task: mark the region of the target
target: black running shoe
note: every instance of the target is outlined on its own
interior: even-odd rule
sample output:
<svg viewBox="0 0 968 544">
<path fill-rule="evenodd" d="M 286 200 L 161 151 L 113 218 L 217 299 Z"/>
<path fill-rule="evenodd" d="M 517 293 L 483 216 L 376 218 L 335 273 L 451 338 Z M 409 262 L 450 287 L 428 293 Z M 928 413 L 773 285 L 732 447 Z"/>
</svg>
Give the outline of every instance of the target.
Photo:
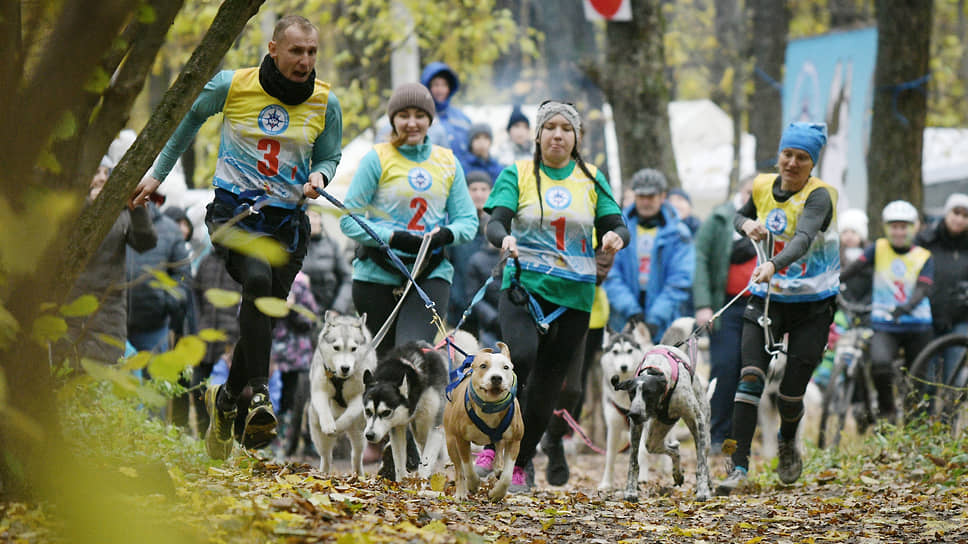
<svg viewBox="0 0 968 544">
<path fill-rule="evenodd" d="M 570 473 L 561 437 L 553 437 L 546 433 L 543 438 L 541 444 L 542 451 L 546 454 L 548 461 L 546 469 L 546 479 L 550 485 L 559 486 L 565 485 L 569 481 Z"/>
<path fill-rule="evenodd" d="M 270 401 L 267 390 L 261 390 L 254 393 L 250 403 L 250 408 L 246 417 L 242 440 L 242 445 L 247 449 L 261 449 L 269 445 L 276 437 L 277 420 Z"/>
</svg>

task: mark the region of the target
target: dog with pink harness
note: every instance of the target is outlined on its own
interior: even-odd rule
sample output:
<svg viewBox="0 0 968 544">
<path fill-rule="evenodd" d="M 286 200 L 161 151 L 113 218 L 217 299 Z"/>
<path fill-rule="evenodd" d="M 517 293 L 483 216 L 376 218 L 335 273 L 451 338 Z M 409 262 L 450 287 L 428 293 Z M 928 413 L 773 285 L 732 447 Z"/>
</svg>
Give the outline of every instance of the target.
<svg viewBox="0 0 968 544">
<path fill-rule="evenodd" d="M 615 391 L 626 391 L 630 399 L 628 417 L 630 424 L 630 459 L 624 500 L 636 502 L 638 498 L 638 481 L 639 467 L 638 450 L 644 430 L 646 435 L 645 446 L 650 454 L 666 453 L 672 460 L 674 481 L 677 486 L 684 484 L 678 441 L 668 434 L 681 418 L 692 434 L 697 449 L 696 500 L 705 502 L 711 495 L 711 483 L 708 460 L 710 444 L 710 413 L 709 400 L 716 383 L 707 386 L 706 380 L 694 371 L 699 358 L 697 354 L 689 355 L 673 345 L 682 342 L 688 335 L 688 331 L 672 326 L 659 344 L 648 350 L 631 379 L 620 381 L 616 375 L 610 380 Z"/>
</svg>

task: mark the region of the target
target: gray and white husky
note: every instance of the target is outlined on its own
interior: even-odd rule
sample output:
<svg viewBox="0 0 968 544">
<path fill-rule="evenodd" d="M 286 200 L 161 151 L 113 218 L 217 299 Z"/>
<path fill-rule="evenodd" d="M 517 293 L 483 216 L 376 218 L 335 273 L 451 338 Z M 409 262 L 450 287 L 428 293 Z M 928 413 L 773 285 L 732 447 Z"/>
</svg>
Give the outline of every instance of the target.
<svg viewBox="0 0 968 544">
<path fill-rule="evenodd" d="M 363 401 L 365 420 L 364 437 L 372 443 L 380 443 L 388 434 L 392 457 L 394 481 L 400 482 L 407 473 L 407 430 L 411 431 L 419 453 L 418 475 L 423 479 L 430 476 L 442 449 L 444 441 L 442 422 L 445 400 L 444 396 L 448 378 L 447 364 L 441 354 L 426 342 L 410 342 L 394 349 L 378 362 L 375 372 L 365 371 L 363 375 L 364 386 Z"/>
<path fill-rule="evenodd" d="M 364 389 L 363 374 L 376 368 L 377 357 L 371 343 L 372 337 L 365 324 L 366 314 L 360 317 L 344 316 L 332 311 L 327 311 L 310 368 L 311 403 L 308 409 L 310 433 L 315 447 L 320 456 L 320 470 L 324 473 L 329 473 L 332 466 L 332 451 L 341 433 L 346 433 L 351 445 L 351 460 L 354 471 L 359 475 L 363 474 L 362 461 L 364 441 L 363 393 Z"/>
</svg>

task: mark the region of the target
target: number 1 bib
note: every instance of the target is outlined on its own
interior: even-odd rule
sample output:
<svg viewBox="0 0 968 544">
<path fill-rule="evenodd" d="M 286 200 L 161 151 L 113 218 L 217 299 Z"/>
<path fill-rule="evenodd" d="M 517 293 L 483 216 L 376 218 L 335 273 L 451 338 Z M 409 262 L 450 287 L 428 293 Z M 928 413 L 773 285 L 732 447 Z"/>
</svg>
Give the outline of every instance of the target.
<svg viewBox="0 0 968 544">
<path fill-rule="evenodd" d="M 541 175 L 541 196 L 543 207 L 543 216 L 538 200 L 537 185 L 532 160 L 517 161 L 519 201 L 512 232 L 517 241 L 522 269 L 587 283 L 594 283 L 596 279 L 593 240 L 594 221 L 598 195 L 593 180 L 588 178 L 576 164 L 570 175 L 562 180 L 554 180 L 545 175 Z M 587 165 L 592 176 L 597 175 L 597 169 L 592 165 Z"/>
</svg>

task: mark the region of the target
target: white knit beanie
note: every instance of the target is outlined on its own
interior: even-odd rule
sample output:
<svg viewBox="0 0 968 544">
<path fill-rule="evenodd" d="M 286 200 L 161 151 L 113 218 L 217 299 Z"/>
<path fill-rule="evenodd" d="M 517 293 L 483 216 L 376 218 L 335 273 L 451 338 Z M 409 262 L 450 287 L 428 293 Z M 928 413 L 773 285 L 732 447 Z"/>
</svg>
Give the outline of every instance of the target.
<svg viewBox="0 0 968 544">
<path fill-rule="evenodd" d="M 538 109 L 536 116 L 536 140 L 540 141 L 540 136 L 544 123 L 554 116 L 560 114 L 572 125 L 576 138 L 576 146 L 581 137 L 581 118 L 578 112 L 574 106 L 567 103 L 549 100 L 541 104 Z"/>
<path fill-rule="evenodd" d="M 944 206 L 944 214 L 947 215 L 952 210 L 956 208 L 962 208 L 968 211 L 968 195 L 961 193 L 952 193 L 947 199 Z"/>
<path fill-rule="evenodd" d="M 868 240 L 868 218 L 865 212 L 860 209 L 852 208 L 845 211 L 839 215 L 837 220 L 839 233 L 843 233 L 846 230 L 853 230 L 864 240 Z"/>
</svg>

